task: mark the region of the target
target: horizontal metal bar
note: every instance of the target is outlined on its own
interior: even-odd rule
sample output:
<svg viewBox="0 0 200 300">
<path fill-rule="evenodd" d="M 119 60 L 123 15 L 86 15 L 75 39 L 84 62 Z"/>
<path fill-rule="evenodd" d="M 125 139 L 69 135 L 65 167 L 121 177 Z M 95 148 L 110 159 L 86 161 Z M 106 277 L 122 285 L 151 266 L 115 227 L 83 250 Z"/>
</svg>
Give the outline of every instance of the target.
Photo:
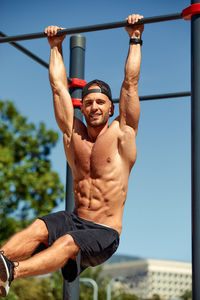
<svg viewBox="0 0 200 300">
<path fill-rule="evenodd" d="M 139 96 L 140 101 L 155 100 L 159 99 L 174 98 L 191 96 L 191 92 L 187 91 L 189 92 L 182 92 L 162 94 L 158 94 L 142 96 Z M 10 42 L 10 44 L 30 57 L 48 69 L 49 67 L 48 63 L 47 63 L 37 56 L 25 48 L 18 44 L 14 42 Z M 119 99 L 113 99 L 113 103 L 119 103 Z M 0 36 L 7 37 L 3 32 L 0 32 Z M 68 78 L 68 82 L 71 83 L 71 78 Z"/>
<path fill-rule="evenodd" d="M 139 96 L 140 101 L 155 100 L 159 99 L 176 98 L 186 97 L 191 96 L 191 92 L 187 91 L 189 92 L 181 92 L 173 93 L 163 94 L 159 94 L 143 96 Z M 119 99 L 113 99 L 113 103 L 119 103 Z"/>
<path fill-rule="evenodd" d="M 44 66 L 44 67 L 48 69 L 49 68 L 49 64 L 44 61 L 40 58 L 27 49 L 17 43 L 13 42 L 11 42 L 9 43 L 20 51 L 22 52 L 31 58 L 36 61 L 40 64 Z M 0 36 L 5 37 L 7 37 L 7 35 L 2 32 L 0 32 Z"/>
<path fill-rule="evenodd" d="M 78 27 L 60 30 L 57 35 L 57 36 L 74 34 L 86 32 L 90 32 L 94 31 L 110 29 L 118 28 L 127 26 L 131 26 L 130 23 L 129 25 L 125 19 L 124 21 L 108 23 L 100 24 L 95 25 Z M 176 14 L 171 14 L 144 18 L 137 23 L 137 25 L 140 24 L 146 24 L 160 22 L 181 19 L 182 17 L 182 13 L 174 13 Z M 44 32 L 40 32 L 38 33 L 26 34 L 0 38 L 0 43 L 10 42 L 24 40 L 34 39 L 41 38 L 45 38 L 46 34 Z"/>
</svg>

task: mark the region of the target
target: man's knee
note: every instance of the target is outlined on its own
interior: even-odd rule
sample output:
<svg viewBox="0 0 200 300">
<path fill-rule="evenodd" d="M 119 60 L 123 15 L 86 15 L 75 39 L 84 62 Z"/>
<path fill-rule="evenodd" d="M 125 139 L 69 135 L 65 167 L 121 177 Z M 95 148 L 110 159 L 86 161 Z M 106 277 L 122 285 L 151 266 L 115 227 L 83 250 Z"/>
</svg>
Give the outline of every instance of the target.
<svg viewBox="0 0 200 300">
<path fill-rule="evenodd" d="M 61 242 L 63 248 L 66 249 L 66 253 L 69 253 L 71 258 L 73 259 L 77 256 L 80 249 L 80 248 L 76 243 L 73 238 L 70 234 L 67 234 L 59 238 L 59 242 Z"/>
</svg>

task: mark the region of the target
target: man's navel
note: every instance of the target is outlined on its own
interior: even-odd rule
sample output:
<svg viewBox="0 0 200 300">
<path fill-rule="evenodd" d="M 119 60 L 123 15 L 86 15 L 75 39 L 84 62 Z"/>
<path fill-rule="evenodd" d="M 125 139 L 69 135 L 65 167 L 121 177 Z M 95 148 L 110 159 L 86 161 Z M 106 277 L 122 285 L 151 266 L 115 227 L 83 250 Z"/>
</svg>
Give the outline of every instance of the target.
<svg viewBox="0 0 200 300">
<path fill-rule="evenodd" d="M 108 162 L 106 163 L 110 163 L 111 162 L 111 158 L 109 156 L 106 161 Z"/>
</svg>

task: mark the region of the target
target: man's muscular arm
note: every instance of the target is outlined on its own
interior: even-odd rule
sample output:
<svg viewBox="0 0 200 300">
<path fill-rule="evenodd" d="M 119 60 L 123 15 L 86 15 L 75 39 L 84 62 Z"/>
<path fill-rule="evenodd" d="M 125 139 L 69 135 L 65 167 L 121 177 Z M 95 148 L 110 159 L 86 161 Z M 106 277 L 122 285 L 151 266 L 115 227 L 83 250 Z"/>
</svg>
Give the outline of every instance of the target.
<svg viewBox="0 0 200 300">
<path fill-rule="evenodd" d="M 120 101 L 119 105 L 120 111 L 120 127 L 122 128 L 127 125 L 133 128 L 137 135 L 137 130 L 138 126 L 140 111 L 140 105 L 138 95 L 138 82 L 140 69 L 141 59 L 141 48 L 140 44 L 130 44 L 128 56 L 126 61 L 125 70 L 125 77 L 122 86 L 120 96 Z M 144 26 L 142 25 L 131 27 L 126 27 L 126 31 L 128 32 L 130 38 L 141 38 Z M 143 17 L 139 15 L 130 15 L 127 19 L 130 24 L 138 23 L 136 22 Z"/>
<path fill-rule="evenodd" d="M 51 48 L 50 60 L 49 69 L 49 75 L 50 83 L 52 88 L 54 104 L 55 117 L 59 127 L 69 142 L 70 142 L 71 138 L 73 125 L 74 111 L 70 95 L 68 91 L 68 84 L 66 72 L 62 56 L 62 43 L 65 37 L 64 36 L 58 37 L 54 37 L 57 32 L 60 28 L 56 26 L 50 26 L 45 29 L 45 33 L 47 34 L 49 43 Z"/>
</svg>

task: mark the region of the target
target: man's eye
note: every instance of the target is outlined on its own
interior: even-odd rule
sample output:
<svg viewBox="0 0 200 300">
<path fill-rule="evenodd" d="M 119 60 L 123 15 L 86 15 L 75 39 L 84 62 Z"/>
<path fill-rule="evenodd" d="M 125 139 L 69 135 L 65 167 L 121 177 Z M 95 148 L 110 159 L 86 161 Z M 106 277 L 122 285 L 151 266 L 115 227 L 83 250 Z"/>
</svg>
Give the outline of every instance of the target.
<svg viewBox="0 0 200 300">
<path fill-rule="evenodd" d="M 90 101 L 88 101 L 84 104 L 87 106 L 91 105 L 93 103 Z"/>
</svg>

